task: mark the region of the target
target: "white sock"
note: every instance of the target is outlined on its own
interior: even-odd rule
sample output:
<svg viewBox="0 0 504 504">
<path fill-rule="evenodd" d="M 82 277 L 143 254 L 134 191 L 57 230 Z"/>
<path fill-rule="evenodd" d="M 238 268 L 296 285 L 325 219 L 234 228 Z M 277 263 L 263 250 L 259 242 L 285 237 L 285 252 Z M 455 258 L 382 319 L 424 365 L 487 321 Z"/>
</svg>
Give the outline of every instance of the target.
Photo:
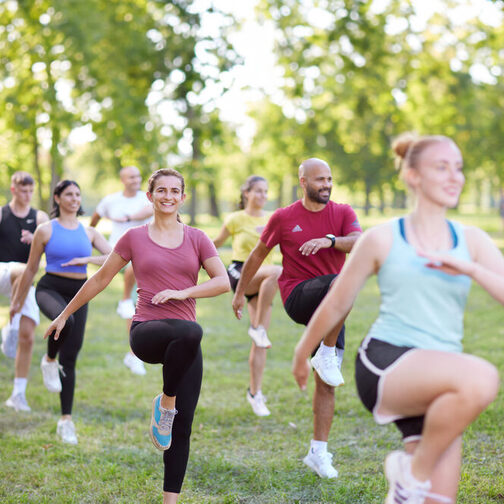
<svg viewBox="0 0 504 504">
<path fill-rule="evenodd" d="M 320 346 L 321 355 L 324 356 L 328 356 L 335 355 L 335 346 L 327 346 L 322 342 Z"/>
<path fill-rule="evenodd" d="M 327 442 L 316 440 L 311 440 L 311 451 L 314 453 L 322 453 L 327 451 Z"/>
<path fill-rule="evenodd" d="M 25 395 L 27 384 L 27 378 L 15 378 L 14 380 L 13 395 L 22 394 L 24 397 Z"/>
</svg>

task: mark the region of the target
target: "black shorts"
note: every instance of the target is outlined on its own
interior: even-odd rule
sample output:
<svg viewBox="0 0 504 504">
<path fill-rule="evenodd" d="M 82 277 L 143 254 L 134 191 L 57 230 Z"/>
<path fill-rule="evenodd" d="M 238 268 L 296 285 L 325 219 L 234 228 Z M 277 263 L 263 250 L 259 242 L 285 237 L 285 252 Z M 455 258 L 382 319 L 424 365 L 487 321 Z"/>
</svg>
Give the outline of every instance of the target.
<svg viewBox="0 0 504 504">
<path fill-rule="evenodd" d="M 227 271 L 228 276 L 230 283 L 231 288 L 235 293 L 236 287 L 241 276 L 241 272 L 244 262 L 242 261 L 232 261 L 230 265 L 228 266 Z M 259 294 L 257 293 L 250 295 L 245 295 L 248 301 L 250 301 Z"/>
<path fill-rule="evenodd" d="M 307 325 L 313 314 L 327 293 L 333 281 L 337 276 L 335 273 L 328 275 L 324 275 L 303 281 L 295 287 L 289 295 L 284 305 L 286 311 L 290 318 L 296 322 L 303 325 Z M 336 347 L 344 349 L 345 337 L 345 326 L 343 326 L 338 336 Z"/>
<path fill-rule="evenodd" d="M 377 411 L 381 389 L 380 381 L 401 357 L 414 348 L 412 347 L 400 347 L 375 339 L 365 338 L 358 351 L 356 359 L 355 375 L 358 394 L 365 407 L 372 413 L 377 423 L 382 424 L 394 422 L 402 434 L 404 441 L 412 441 L 421 437 L 423 426 L 424 416 L 406 417 L 384 417 L 378 414 Z"/>
</svg>

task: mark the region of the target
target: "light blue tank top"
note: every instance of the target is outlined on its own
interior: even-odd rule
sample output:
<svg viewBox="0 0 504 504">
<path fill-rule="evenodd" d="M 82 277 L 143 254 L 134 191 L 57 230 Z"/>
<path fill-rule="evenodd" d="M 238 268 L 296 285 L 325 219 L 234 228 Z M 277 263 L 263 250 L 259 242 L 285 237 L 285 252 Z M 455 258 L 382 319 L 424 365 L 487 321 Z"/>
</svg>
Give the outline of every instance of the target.
<svg viewBox="0 0 504 504">
<path fill-rule="evenodd" d="M 381 295 L 381 303 L 379 316 L 371 328 L 368 336 L 395 345 L 456 352 L 462 351 L 463 323 L 464 311 L 472 279 L 464 275 L 454 276 L 425 267 L 428 260 L 417 255 L 415 249 L 407 242 L 403 230 L 403 218 L 392 221 L 393 243 L 390 251 L 378 274 L 378 283 Z M 471 260 L 462 226 L 456 222 L 448 221 L 452 232 L 454 247 L 446 252 L 455 257 L 466 260 Z"/>
<path fill-rule="evenodd" d="M 51 221 L 52 229 L 51 237 L 45 247 L 46 263 L 46 272 L 51 273 L 65 273 L 69 272 L 76 273 L 87 273 L 87 265 L 71 266 L 62 267 L 61 264 L 66 262 L 76 257 L 87 257 L 91 255 L 92 251 L 92 245 L 81 222 L 76 229 L 68 229 L 62 226 L 55 219 Z"/>
</svg>

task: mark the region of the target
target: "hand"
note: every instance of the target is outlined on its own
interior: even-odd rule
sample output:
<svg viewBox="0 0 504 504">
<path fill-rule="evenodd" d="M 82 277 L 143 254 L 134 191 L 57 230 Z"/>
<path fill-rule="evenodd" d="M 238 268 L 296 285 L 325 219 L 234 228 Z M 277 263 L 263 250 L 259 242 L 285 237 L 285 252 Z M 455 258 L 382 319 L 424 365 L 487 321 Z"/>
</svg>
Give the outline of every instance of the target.
<svg viewBox="0 0 504 504">
<path fill-rule="evenodd" d="M 167 289 L 162 291 L 161 291 L 154 295 L 151 300 L 152 304 L 156 305 L 165 303 L 170 300 L 184 300 L 188 298 L 188 293 L 184 290 L 177 290 Z"/>
<path fill-rule="evenodd" d="M 239 295 L 235 294 L 232 301 L 232 307 L 236 317 L 239 321 L 240 319 L 241 321 L 243 308 L 245 303 L 245 299 L 244 295 Z"/>
<path fill-rule="evenodd" d="M 426 267 L 444 272 L 451 275 L 466 275 L 471 276 L 473 275 L 475 266 L 473 262 L 468 261 L 456 258 L 448 254 L 433 254 L 424 252 L 418 249 L 416 254 L 429 260 L 429 262 L 425 264 Z"/>
<path fill-rule="evenodd" d="M 45 339 L 54 333 L 53 338 L 54 336 L 54 341 L 58 339 L 61 331 L 62 331 L 65 326 L 67 320 L 68 319 L 60 314 L 57 318 L 53 320 L 43 336 L 44 338 Z"/>
<path fill-rule="evenodd" d="M 89 262 L 87 257 L 76 257 L 65 263 L 62 263 L 61 266 L 63 267 L 79 265 L 84 265 L 89 263 L 87 262 Z"/>
<path fill-rule="evenodd" d="M 21 308 L 18 303 L 11 303 L 9 311 L 9 318 L 12 323 L 12 321 L 13 317 L 18 313 L 20 312 Z"/>
<path fill-rule="evenodd" d="M 25 244 L 31 244 L 33 240 L 33 233 L 29 232 L 31 231 L 24 229 L 21 232 L 21 236 L 20 241 Z"/>
<path fill-rule="evenodd" d="M 333 244 L 329 238 L 324 237 L 322 238 L 318 238 L 309 240 L 301 245 L 299 249 L 302 255 L 306 256 L 316 254 L 320 249 L 324 248 L 328 248 Z"/>
<path fill-rule="evenodd" d="M 292 367 L 292 372 L 296 381 L 298 385 L 301 390 L 305 390 L 307 385 L 308 378 L 310 374 L 311 367 L 309 363 L 308 359 L 300 358 L 295 351 Z"/>
</svg>

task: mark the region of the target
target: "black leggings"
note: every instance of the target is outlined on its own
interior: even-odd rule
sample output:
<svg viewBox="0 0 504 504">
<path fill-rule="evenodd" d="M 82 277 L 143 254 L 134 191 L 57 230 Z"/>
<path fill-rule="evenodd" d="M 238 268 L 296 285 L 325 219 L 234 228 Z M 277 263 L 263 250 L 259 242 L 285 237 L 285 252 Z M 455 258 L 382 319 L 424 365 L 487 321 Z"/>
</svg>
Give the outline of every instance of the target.
<svg viewBox="0 0 504 504">
<path fill-rule="evenodd" d="M 164 483 L 163 488 L 165 492 L 180 493 L 186 469 L 189 454 L 191 429 L 195 410 L 199 397 L 203 372 L 201 346 L 202 328 L 195 322 L 173 319 L 166 319 L 141 322 L 133 322 L 130 333 L 130 345 L 136 356 L 147 363 L 163 365 L 163 392 L 169 396 L 176 396 L 176 406 L 178 413 L 173 424 L 171 447 L 163 453 L 164 467 Z"/>
<path fill-rule="evenodd" d="M 54 359 L 59 355 L 58 361 L 63 367 L 63 372 L 60 376 L 62 385 L 62 390 L 60 394 L 61 411 L 62 415 L 70 415 L 72 411 L 75 383 L 75 368 L 78 354 L 83 343 L 88 307 L 87 303 L 69 317 L 64 328 L 61 332 L 58 340 L 54 340 L 53 335 L 49 336 L 47 354 L 50 359 Z M 50 320 L 54 320 L 63 310 L 84 283 L 86 279 L 72 279 L 46 273 L 39 281 L 36 288 L 36 300 L 40 309 Z"/>
</svg>

